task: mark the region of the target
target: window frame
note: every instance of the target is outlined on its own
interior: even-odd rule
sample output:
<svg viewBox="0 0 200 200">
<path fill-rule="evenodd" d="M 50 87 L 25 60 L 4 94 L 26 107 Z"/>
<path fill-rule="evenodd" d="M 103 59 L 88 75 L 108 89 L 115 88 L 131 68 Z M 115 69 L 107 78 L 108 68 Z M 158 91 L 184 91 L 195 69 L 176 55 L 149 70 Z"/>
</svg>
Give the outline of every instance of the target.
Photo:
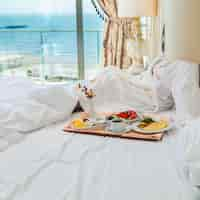
<svg viewBox="0 0 200 200">
<path fill-rule="evenodd" d="M 75 80 L 84 80 L 85 76 L 85 67 L 86 65 L 85 60 L 85 56 L 84 37 L 84 18 L 83 11 L 84 13 L 83 6 L 83 1 L 85 0 L 75 0 L 75 6 L 76 11 L 75 15 L 76 19 L 76 43 L 77 51 L 76 49 L 77 55 L 77 63 L 76 67 L 78 70 L 78 74 L 76 75 L 77 79 Z M 42 34 L 45 32 L 48 32 L 49 30 L 32 30 L 31 32 L 36 32 L 40 33 L 40 43 L 43 44 L 44 39 Z M 30 32 L 28 31 L 23 29 L 21 30 L 0 30 L 0 33 L 6 32 Z M 40 57 L 42 65 L 44 62 L 43 51 L 42 46 L 40 50 L 41 54 Z M 50 30 L 51 32 L 65 32 L 65 30 Z M 41 78 L 43 79 L 44 77 L 44 73 L 42 69 L 42 71 Z M 74 80 L 73 78 L 70 80 Z"/>
<path fill-rule="evenodd" d="M 85 60 L 84 43 L 84 38 L 83 21 L 83 5 L 82 1 L 84 0 L 76 0 L 76 18 L 77 36 L 77 53 L 78 59 L 77 57 L 78 63 L 78 78 L 81 80 L 83 80 L 85 76 Z"/>
</svg>

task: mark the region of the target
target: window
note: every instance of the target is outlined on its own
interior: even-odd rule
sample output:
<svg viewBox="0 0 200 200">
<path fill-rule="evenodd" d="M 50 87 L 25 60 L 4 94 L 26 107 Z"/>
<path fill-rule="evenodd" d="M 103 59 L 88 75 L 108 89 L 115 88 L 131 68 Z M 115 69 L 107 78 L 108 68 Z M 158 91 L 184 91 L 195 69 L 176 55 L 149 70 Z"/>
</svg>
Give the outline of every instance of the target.
<svg viewBox="0 0 200 200">
<path fill-rule="evenodd" d="M 152 29 L 151 24 L 152 22 L 151 17 L 141 17 L 140 20 L 141 22 L 141 26 L 142 38 L 146 40 L 150 38 L 151 37 L 150 33 L 151 35 L 151 27 Z"/>
<path fill-rule="evenodd" d="M 58 82 L 83 78 L 84 73 L 89 78 L 96 72 L 100 63 L 101 52 L 100 54 L 101 44 L 102 22 L 96 14 L 90 0 L 28 0 L 8 0 L 0 3 L 0 75 L 26 76 L 37 81 Z M 83 27 L 81 30 L 79 22 L 83 21 Z"/>
<path fill-rule="evenodd" d="M 91 78 L 97 73 L 100 67 L 102 58 L 102 50 L 101 52 L 103 41 L 102 43 L 103 39 L 102 37 L 103 33 L 103 26 L 102 19 L 96 15 L 96 12 L 91 2 L 91 0 L 83 0 L 83 12 L 84 19 L 83 17 L 84 25 L 83 23 L 84 30 L 84 37 L 85 67 L 85 74 L 86 78 L 90 79 Z"/>
</svg>

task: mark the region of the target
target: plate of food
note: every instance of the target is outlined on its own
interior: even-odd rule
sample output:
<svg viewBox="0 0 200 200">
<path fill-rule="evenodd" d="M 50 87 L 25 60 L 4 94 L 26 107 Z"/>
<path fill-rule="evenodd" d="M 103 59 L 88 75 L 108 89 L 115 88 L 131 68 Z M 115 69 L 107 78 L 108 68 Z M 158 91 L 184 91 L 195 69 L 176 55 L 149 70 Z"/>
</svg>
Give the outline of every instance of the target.
<svg viewBox="0 0 200 200">
<path fill-rule="evenodd" d="M 138 114 L 136 114 L 138 113 L 132 110 L 128 110 L 130 111 L 126 111 L 118 113 L 112 114 L 112 115 L 107 117 L 107 121 L 117 120 L 120 119 L 118 120 L 123 120 L 125 122 L 131 123 L 137 121 L 139 118 Z"/>
<path fill-rule="evenodd" d="M 88 118 L 80 119 L 82 118 L 78 118 L 73 120 L 72 121 L 70 125 L 72 127 L 70 128 L 82 130 L 86 129 L 90 129 L 103 128 L 106 126 L 105 119 L 92 119 Z"/>
<path fill-rule="evenodd" d="M 94 125 L 94 124 L 89 121 L 90 120 L 84 119 L 80 119 L 79 118 L 72 120 L 72 122 L 70 123 L 70 127 L 74 129 L 83 129 L 81 130 L 85 129 L 89 129 L 95 126 Z"/>
<path fill-rule="evenodd" d="M 135 131 L 142 133 L 150 134 L 164 132 L 171 130 L 174 127 L 166 120 L 154 120 L 153 118 L 149 117 L 144 117 L 144 119 L 139 122 L 138 122 L 133 125 L 132 124 L 132 129 Z"/>
</svg>

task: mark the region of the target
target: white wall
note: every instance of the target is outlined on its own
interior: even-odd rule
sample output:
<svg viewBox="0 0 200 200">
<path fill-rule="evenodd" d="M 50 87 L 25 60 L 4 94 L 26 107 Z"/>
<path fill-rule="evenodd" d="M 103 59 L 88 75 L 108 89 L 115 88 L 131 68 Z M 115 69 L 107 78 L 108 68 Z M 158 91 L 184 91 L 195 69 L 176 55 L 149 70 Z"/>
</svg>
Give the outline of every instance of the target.
<svg viewBox="0 0 200 200">
<path fill-rule="evenodd" d="M 195 62 L 200 63 L 200 0 L 165 0 L 163 10 L 164 8 L 164 21 L 166 25 L 166 57 L 173 59 L 177 59 L 177 58 Z"/>
</svg>

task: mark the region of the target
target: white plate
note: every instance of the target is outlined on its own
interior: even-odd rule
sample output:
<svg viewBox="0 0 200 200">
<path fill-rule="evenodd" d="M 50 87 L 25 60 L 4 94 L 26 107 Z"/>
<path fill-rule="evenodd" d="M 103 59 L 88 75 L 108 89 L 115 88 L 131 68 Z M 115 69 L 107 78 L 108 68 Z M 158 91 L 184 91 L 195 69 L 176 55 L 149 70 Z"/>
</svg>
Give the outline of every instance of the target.
<svg viewBox="0 0 200 200">
<path fill-rule="evenodd" d="M 138 117 L 134 119 L 121 119 L 126 123 L 133 123 L 141 119 Z"/>
<path fill-rule="evenodd" d="M 95 124 L 102 124 L 106 123 L 106 122 L 105 118 L 98 118 L 96 119 L 90 118 L 88 119 L 90 123 Z"/>
<path fill-rule="evenodd" d="M 90 121 L 87 122 L 87 127 L 81 128 L 76 128 L 72 126 L 74 129 L 79 130 L 84 130 L 93 129 L 97 127 L 97 124 L 94 123 Z"/>
<path fill-rule="evenodd" d="M 169 123 L 168 127 L 158 130 L 154 131 L 148 131 L 140 128 L 137 126 L 141 123 L 139 122 L 136 123 L 131 126 L 131 129 L 137 132 L 148 134 L 154 134 L 162 132 L 166 132 L 172 129 L 173 129 L 173 125 L 172 124 L 168 122 Z"/>
<path fill-rule="evenodd" d="M 90 125 L 84 128 L 76 128 L 72 126 L 74 128 L 72 129 L 79 130 L 86 130 L 91 129 L 96 127 L 94 126 Z"/>
<path fill-rule="evenodd" d="M 105 130 L 109 132 L 111 132 L 117 135 L 121 135 L 123 131 L 124 133 L 125 131 L 126 130 L 122 131 L 113 131 L 110 127 L 106 127 L 106 129 Z"/>
</svg>

